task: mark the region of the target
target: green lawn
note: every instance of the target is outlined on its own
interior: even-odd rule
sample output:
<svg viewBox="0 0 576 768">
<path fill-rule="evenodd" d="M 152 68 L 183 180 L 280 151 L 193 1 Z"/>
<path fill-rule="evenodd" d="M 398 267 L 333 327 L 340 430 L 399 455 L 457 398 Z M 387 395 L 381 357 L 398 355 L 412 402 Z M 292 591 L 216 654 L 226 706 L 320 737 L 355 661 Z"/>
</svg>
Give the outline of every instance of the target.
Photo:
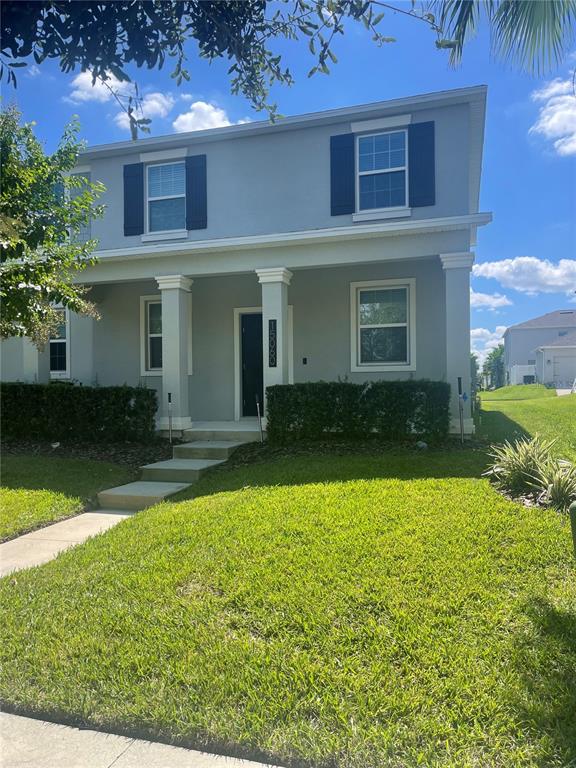
<svg viewBox="0 0 576 768">
<path fill-rule="evenodd" d="M 547 398 L 556 398 L 556 390 L 548 388 L 540 384 L 530 384 L 528 385 L 511 385 L 500 388 L 494 390 L 481 392 L 482 402 L 508 400 L 519 400 Z"/>
<path fill-rule="evenodd" d="M 537 434 L 546 439 L 556 439 L 555 452 L 562 457 L 576 462 L 576 394 L 557 397 L 554 390 L 549 390 L 537 385 L 524 385 L 526 386 L 507 387 L 491 392 L 481 393 L 482 408 L 481 421 L 478 435 L 493 442 L 501 442 L 523 436 L 533 436 Z M 531 392 L 533 396 L 525 397 Z"/>
<path fill-rule="evenodd" d="M 87 460 L 64 459 L 42 456 L 22 456 L 8 455 L 3 457 L 0 494 L 0 542 L 82 511 L 87 501 L 95 496 L 99 490 L 129 481 L 132 477 L 129 470 L 110 463 Z"/>
<path fill-rule="evenodd" d="M 211 474 L 196 487 L 197 498 L 158 506 L 137 515 L 44 566 L 0 582 L 0 694 L 5 705 L 17 710 L 236 754 L 271 759 L 285 765 L 361 768 L 566 766 L 576 758 L 576 577 L 567 520 L 553 511 L 523 507 L 500 496 L 480 475 L 486 458 L 479 451 L 413 452 L 374 455 L 290 457 Z"/>
</svg>

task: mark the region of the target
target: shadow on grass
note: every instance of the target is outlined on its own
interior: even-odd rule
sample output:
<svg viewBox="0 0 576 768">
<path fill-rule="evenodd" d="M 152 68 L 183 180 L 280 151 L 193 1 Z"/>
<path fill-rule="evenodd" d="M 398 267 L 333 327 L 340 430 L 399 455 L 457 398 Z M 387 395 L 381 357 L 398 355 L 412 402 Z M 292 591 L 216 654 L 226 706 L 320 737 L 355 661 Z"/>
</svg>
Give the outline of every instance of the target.
<svg viewBox="0 0 576 768">
<path fill-rule="evenodd" d="M 526 687 L 526 697 L 514 705 L 522 721 L 548 738 L 556 751 L 562 753 L 563 767 L 576 766 L 576 613 L 558 609 L 546 599 L 533 599 L 527 607 L 526 613 L 533 626 L 533 633 L 523 633 L 519 642 L 519 660 Z M 543 767 L 551 763 L 544 762 L 537 763 Z"/>
<path fill-rule="evenodd" d="M 478 436 L 482 439 L 492 442 L 504 442 L 505 440 L 512 441 L 524 437 L 531 437 L 530 433 L 526 431 L 523 427 L 500 411 L 486 411 L 482 410 L 481 415 L 480 426 L 478 430 Z"/>
<path fill-rule="evenodd" d="M 401 447 L 385 448 L 376 444 L 341 445 L 333 444 L 299 443 L 289 447 L 277 447 L 253 444 L 241 447 L 227 463 L 213 469 L 187 491 L 171 498 L 175 501 L 249 487 L 278 486 L 295 486 L 307 484 L 339 482 L 385 478 L 403 480 L 457 478 L 480 478 L 488 462 L 485 451 L 476 447 L 464 448 L 431 449 L 423 451 Z"/>
</svg>

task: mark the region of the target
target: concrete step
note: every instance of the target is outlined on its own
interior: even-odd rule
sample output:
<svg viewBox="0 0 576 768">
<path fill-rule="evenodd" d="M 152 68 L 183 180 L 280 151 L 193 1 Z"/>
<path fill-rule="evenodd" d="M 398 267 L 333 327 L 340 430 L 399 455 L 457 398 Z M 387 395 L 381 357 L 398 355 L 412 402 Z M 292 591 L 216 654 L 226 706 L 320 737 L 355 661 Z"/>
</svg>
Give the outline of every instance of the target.
<svg viewBox="0 0 576 768">
<path fill-rule="evenodd" d="M 186 482 L 190 483 L 199 479 L 200 475 L 208 469 L 224 462 L 222 459 L 192 459 L 174 458 L 172 459 L 158 462 L 141 467 L 142 473 L 142 479 L 146 481 L 150 480 L 154 481 L 171 482 Z"/>
<path fill-rule="evenodd" d="M 260 442 L 260 433 L 257 429 L 253 430 L 236 430 L 232 428 L 229 430 L 221 430 L 199 429 L 194 428 L 183 431 L 182 435 L 184 439 L 191 442 L 202 441 L 240 441 L 244 443 L 255 442 Z"/>
<path fill-rule="evenodd" d="M 198 421 L 189 429 L 183 431 L 183 438 L 187 441 L 215 441 L 252 442 L 260 441 L 260 433 L 257 419 L 247 419 L 238 421 Z"/>
<path fill-rule="evenodd" d="M 230 441 L 222 440 L 204 441 L 198 440 L 193 442 L 176 445 L 173 450 L 174 458 L 220 459 L 224 460 L 228 459 L 235 450 L 245 442 L 243 441 Z"/>
<path fill-rule="evenodd" d="M 190 483 L 182 482 L 153 482 L 138 481 L 101 491 L 98 495 L 98 500 L 101 508 L 105 510 L 107 508 L 138 511 L 154 505 L 189 487 Z"/>
</svg>

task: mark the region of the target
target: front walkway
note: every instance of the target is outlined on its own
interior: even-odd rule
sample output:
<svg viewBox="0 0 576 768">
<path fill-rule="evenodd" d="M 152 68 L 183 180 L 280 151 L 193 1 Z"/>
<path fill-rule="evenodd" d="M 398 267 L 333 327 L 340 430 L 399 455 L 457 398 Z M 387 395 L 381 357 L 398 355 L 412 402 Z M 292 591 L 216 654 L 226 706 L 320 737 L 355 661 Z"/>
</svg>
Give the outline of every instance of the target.
<svg viewBox="0 0 576 768">
<path fill-rule="evenodd" d="M 564 396 L 569 395 L 572 393 L 572 389 L 568 388 L 557 388 L 556 391 L 557 396 Z"/>
<path fill-rule="evenodd" d="M 107 530 L 128 517 L 132 514 L 124 510 L 109 510 L 103 511 L 87 512 L 26 534 L 10 541 L 0 544 L 0 576 L 4 576 L 14 571 L 40 565 L 53 559 L 62 551 L 83 542 L 88 538 Z"/>
<path fill-rule="evenodd" d="M 187 749 L 85 729 L 80 729 L 19 716 L 3 713 L 0 716 L 0 764 L 6 768 L 110 768 L 192 768 L 265 768 L 264 764 L 245 760 L 215 755 Z"/>
</svg>

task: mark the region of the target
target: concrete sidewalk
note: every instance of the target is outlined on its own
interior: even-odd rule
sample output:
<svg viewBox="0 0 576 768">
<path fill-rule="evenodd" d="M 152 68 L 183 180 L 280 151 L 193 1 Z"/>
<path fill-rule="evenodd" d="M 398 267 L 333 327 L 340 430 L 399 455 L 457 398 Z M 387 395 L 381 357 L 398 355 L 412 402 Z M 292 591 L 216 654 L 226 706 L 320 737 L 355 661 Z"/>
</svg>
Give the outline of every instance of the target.
<svg viewBox="0 0 576 768">
<path fill-rule="evenodd" d="M 62 551 L 83 542 L 88 538 L 109 529 L 133 514 L 124 510 L 107 510 L 82 513 L 73 517 L 24 535 L 10 541 L 0 544 L 0 576 L 4 576 L 12 572 L 45 563 L 54 558 Z"/>
<path fill-rule="evenodd" d="M 5 768 L 114 768 L 265 768 L 264 764 L 250 761 L 210 754 L 152 742 L 66 726 L 14 715 L 2 713 L 0 717 L 0 767 Z"/>
</svg>

